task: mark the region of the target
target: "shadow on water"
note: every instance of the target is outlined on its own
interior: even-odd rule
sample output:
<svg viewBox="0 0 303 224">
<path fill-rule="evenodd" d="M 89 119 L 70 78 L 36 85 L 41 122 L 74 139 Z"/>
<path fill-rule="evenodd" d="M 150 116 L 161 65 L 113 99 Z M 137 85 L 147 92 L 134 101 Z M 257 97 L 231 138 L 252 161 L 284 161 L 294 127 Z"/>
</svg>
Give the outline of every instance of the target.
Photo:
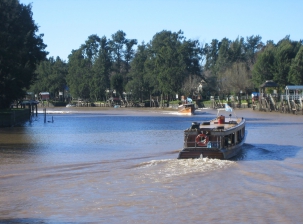
<svg viewBox="0 0 303 224">
<path fill-rule="evenodd" d="M 288 158 L 292 158 L 296 157 L 297 153 L 303 149 L 300 147 L 289 145 L 264 144 L 258 144 L 254 145 L 248 144 L 244 144 L 243 147 L 242 152 L 231 160 L 236 161 L 252 161 L 269 160 L 273 160 L 282 161 Z"/>
</svg>

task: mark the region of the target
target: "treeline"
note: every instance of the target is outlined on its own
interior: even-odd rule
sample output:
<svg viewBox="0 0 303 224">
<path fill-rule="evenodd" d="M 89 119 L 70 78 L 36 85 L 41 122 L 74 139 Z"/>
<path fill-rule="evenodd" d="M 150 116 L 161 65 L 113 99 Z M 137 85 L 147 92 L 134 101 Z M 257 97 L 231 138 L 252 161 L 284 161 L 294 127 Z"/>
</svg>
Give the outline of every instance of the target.
<svg viewBox="0 0 303 224">
<path fill-rule="evenodd" d="M 117 96 L 124 97 L 126 93 L 131 99 L 141 101 L 154 96 L 165 97 L 169 99 L 175 99 L 176 94 L 194 97 L 201 96 L 237 94 L 241 91 L 248 94 L 253 91 L 257 91 L 258 87 L 267 80 L 272 80 L 278 83 L 283 88 L 288 84 L 303 85 L 303 50 L 302 41 L 291 41 L 288 35 L 276 44 L 272 41 L 262 42 L 260 36 L 240 37 L 233 41 L 225 38 L 220 41 L 215 39 L 210 43 L 202 44 L 195 40 L 187 40 L 183 35 L 183 31 L 173 32 L 165 30 L 156 34 L 148 44 L 142 43 L 136 47 L 137 39 L 127 39 L 124 31 L 118 31 L 109 38 L 104 36 L 101 38 L 96 35 L 91 35 L 80 48 L 72 51 L 68 58 L 68 62 L 62 61 L 58 56 L 56 60 L 52 57 L 40 63 L 37 69 L 37 80 L 30 90 L 35 92 L 48 91 L 55 96 L 61 91 L 67 88 L 72 96 L 94 101 L 107 99 L 115 89 Z"/>
</svg>

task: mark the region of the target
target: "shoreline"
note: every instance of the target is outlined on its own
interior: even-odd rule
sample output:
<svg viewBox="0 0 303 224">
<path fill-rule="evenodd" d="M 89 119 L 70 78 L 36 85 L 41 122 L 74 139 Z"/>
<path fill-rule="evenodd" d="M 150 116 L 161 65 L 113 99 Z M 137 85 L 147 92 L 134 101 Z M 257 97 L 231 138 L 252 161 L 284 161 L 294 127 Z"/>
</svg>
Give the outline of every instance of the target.
<svg viewBox="0 0 303 224">
<path fill-rule="evenodd" d="M 123 107 L 119 108 L 109 107 L 43 107 L 38 107 L 38 114 L 44 114 L 43 109 L 46 109 L 46 113 L 49 114 L 92 114 L 115 115 L 144 115 L 144 116 L 153 114 L 154 115 L 168 115 L 189 116 L 193 116 L 206 114 L 213 114 L 213 116 L 217 116 L 217 109 L 209 108 L 198 108 L 195 115 L 184 115 L 179 113 L 177 109 L 171 108 L 159 108 L 151 107 L 153 108 L 129 107 Z M 251 108 L 237 108 L 233 110 L 234 112 L 235 116 L 247 117 L 264 116 L 264 118 L 269 117 L 286 117 L 293 118 L 300 117 L 301 114 L 283 113 L 272 111 L 274 112 L 269 112 L 254 110 Z"/>
<path fill-rule="evenodd" d="M 123 114 L 127 115 L 134 114 L 151 113 L 168 112 L 178 112 L 178 110 L 171 108 L 148 108 L 128 107 L 124 108 L 124 107 L 119 108 L 109 107 L 47 107 L 41 108 L 42 107 L 38 108 L 38 114 L 44 113 L 43 110 L 46 109 L 46 113 L 49 114 L 76 114 L 80 113 L 91 114 Z"/>
</svg>

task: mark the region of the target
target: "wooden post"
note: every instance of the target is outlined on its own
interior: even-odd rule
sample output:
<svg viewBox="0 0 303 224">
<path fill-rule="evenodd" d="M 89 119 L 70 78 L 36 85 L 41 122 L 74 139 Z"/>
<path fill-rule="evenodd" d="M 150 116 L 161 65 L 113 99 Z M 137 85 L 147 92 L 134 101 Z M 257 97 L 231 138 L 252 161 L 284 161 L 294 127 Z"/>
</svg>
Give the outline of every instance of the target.
<svg viewBox="0 0 303 224">
<path fill-rule="evenodd" d="M 44 113 L 44 123 L 46 123 L 46 108 L 43 109 Z"/>
</svg>

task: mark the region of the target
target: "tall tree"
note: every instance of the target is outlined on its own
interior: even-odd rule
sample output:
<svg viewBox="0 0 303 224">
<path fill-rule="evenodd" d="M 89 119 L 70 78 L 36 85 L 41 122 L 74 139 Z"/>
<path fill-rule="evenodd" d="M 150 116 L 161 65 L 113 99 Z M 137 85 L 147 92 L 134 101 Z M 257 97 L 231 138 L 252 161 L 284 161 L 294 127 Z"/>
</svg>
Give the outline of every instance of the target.
<svg viewBox="0 0 303 224">
<path fill-rule="evenodd" d="M 154 36 L 149 46 L 149 56 L 147 62 L 146 61 L 147 76 L 150 80 L 153 78 L 157 80 L 158 87 L 156 88 L 163 94 L 174 94 L 180 92 L 184 81 L 187 78 L 191 75 L 200 75 L 200 66 L 199 62 L 201 58 L 201 53 L 202 51 L 197 41 L 186 40 L 183 35 L 183 32 L 181 31 L 174 33 L 164 30 Z"/>
<path fill-rule="evenodd" d="M 109 44 L 109 42 L 105 36 L 103 36 L 100 40 L 100 48 L 97 57 L 93 66 L 93 73 L 90 85 L 90 94 L 91 98 L 97 100 L 102 98 L 105 94 L 106 89 L 110 89 L 110 75 L 112 62 L 111 55 L 111 50 Z"/>
<path fill-rule="evenodd" d="M 52 72 L 52 65 L 51 60 L 52 62 L 53 58 L 49 58 L 49 59 L 42 61 L 41 61 L 37 67 L 36 72 L 36 78 L 35 82 L 31 85 L 30 90 L 31 91 L 36 94 L 40 92 L 50 91 L 49 90 L 49 84 L 48 77 L 51 76 Z"/>
<path fill-rule="evenodd" d="M 233 93 L 237 94 L 241 91 L 245 92 L 248 89 L 252 89 L 253 87 L 252 85 L 250 73 L 248 68 L 247 67 L 247 63 L 243 62 L 234 62 L 229 68 L 225 70 L 225 78 L 223 84 L 222 82 L 223 90 L 227 93 Z"/>
<path fill-rule="evenodd" d="M 123 90 L 128 81 L 127 75 L 130 69 L 130 63 L 134 56 L 134 52 L 133 47 L 137 44 L 137 40 L 135 39 L 126 39 L 126 34 L 122 31 L 120 30 L 116 32 L 116 33 L 112 35 L 112 39 L 110 42 L 111 49 L 113 61 L 112 66 L 112 76 L 115 76 L 114 80 L 116 81 L 111 83 L 116 83 L 115 85 L 117 85 L 117 80 L 119 80 L 122 76 L 122 83 L 118 85 L 120 86 L 118 87 L 123 93 Z"/>
<path fill-rule="evenodd" d="M 287 36 L 277 44 L 276 50 L 275 53 L 275 57 L 273 70 L 274 74 L 274 81 L 278 83 L 278 84 L 282 86 L 286 86 L 288 83 L 289 85 L 288 80 L 289 80 L 288 76 L 290 69 L 292 59 L 296 56 L 298 50 L 299 50 L 298 46 L 298 42 L 291 41 L 288 36 Z"/>
<path fill-rule="evenodd" d="M 21 99 L 26 93 L 26 91 L 34 81 L 36 66 L 40 61 L 45 59 L 47 54 L 45 51 L 46 46 L 42 41 L 43 34 L 37 35 L 38 27 L 35 23 L 32 17 L 31 5 L 26 5 L 20 4 L 18 0 L 2 0 L 0 4 L 0 109 L 8 108 L 13 101 Z"/>
<path fill-rule="evenodd" d="M 52 67 L 53 67 L 51 76 L 49 78 L 49 91 L 55 95 L 57 97 L 59 92 L 63 92 L 66 86 L 66 76 L 68 71 L 67 70 L 67 64 L 58 57 L 57 56 L 56 60 L 52 59 L 53 63 L 52 62 Z"/>
<path fill-rule="evenodd" d="M 110 80 L 112 88 L 116 90 L 116 94 L 117 93 L 121 96 L 123 96 L 123 76 L 121 74 L 117 73 L 118 74 L 114 74 L 111 78 Z"/>
<path fill-rule="evenodd" d="M 215 70 L 218 57 L 219 47 L 219 42 L 217 39 L 213 39 L 211 43 L 208 45 L 209 44 L 205 44 L 204 51 L 205 56 L 206 54 L 206 61 L 204 66 L 205 70 L 209 70 L 213 72 L 211 73 L 216 73 Z"/>
<path fill-rule="evenodd" d="M 152 92 L 152 83 L 148 82 L 146 78 L 146 72 L 145 63 L 148 57 L 148 54 L 147 47 L 143 42 L 142 45 L 139 45 L 135 54 L 135 56 L 131 63 L 131 69 L 129 75 L 129 80 L 126 86 L 126 90 L 127 92 L 132 94 L 132 97 L 140 98 L 140 99 L 148 97 L 149 96 L 144 93 L 148 94 Z"/>
<path fill-rule="evenodd" d="M 36 70 L 37 76 L 36 80 L 32 86 L 29 89 L 35 93 L 46 91 L 50 92 L 53 96 L 57 96 L 59 92 L 59 91 L 63 91 L 66 85 L 67 65 L 65 62 L 60 59 L 60 57 L 57 57 L 56 60 L 52 57 L 48 59 L 43 61 L 38 65 Z"/>
<path fill-rule="evenodd" d="M 303 85 L 303 46 L 302 44 L 296 56 L 292 61 L 289 74 L 289 82 L 292 84 L 299 85 Z"/>
<path fill-rule="evenodd" d="M 94 72 L 93 67 L 97 59 L 100 47 L 100 43 L 101 39 L 96 35 L 90 35 L 84 44 L 77 50 L 73 50 L 69 57 L 69 61 L 68 66 L 69 68 L 67 78 L 67 83 L 71 92 L 74 97 L 76 96 L 87 100 L 91 98 L 91 86 L 93 78 L 93 74 Z"/>
<path fill-rule="evenodd" d="M 231 59 L 230 48 L 231 41 L 229 39 L 225 38 L 224 37 L 220 43 L 219 42 L 219 47 L 218 58 L 216 63 L 217 71 L 225 71 L 226 68 L 230 66 Z"/>
<path fill-rule="evenodd" d="M 126 48 L 125 49 L 124 55 L 125 61 L 125 69 L 126 75 L 129 71 L 130 67 L 130 63 L 133 58 L 134 58 L 135 50 L 133 49 L 134 45 L 138 44 L 136 39 L 126 39 L 125 44 Z"/>
<path fill-rule="evenodd" d="M 246 54 L 246 56 L 250 65 L 253 65 L 255 63 L 255 59 L 256 53 L 257 52 L 263 47 L 263 43 L 261 41 L 262 37 L 258 35 L 256 36 L 252 35 L 252 36 L 246 38 L 245 48 Z"/>
<path fill-rule="evenodd" d="M 244 38 L 242 37 L 236 39 L 236 40 L 231 42 L 230 47 L 229 54 L 230 52 L 230 60 L 231 64 L 237 62 L 244 62 L 246 58 L 245 57 L 245 47 Z"/>
<path fill-rule="evenodd" d="M 112 39 L 110 43 L 112 51 L 114 62 L 115 62 L 113 66 L 114 66 L 113 68 L 116 74 L 117 73 L 122 73 L 123 71 L 123 66 L 122 68 L 123 63 L 122 62 L 124 58 L 124 53 L 123 49 L 126 42 L 126 37 L 125 39 L 126 34 L 123 31 L 119 30 L 119 31 L 112 35 Z"/>
<path fill-rule="evenodd" d="M 264 48 L 263 50 L 258 53 L 257 59 L 252 71 L 253 75 L 253 81 L 256 87 L 258 87 L 264 82 L 267 80 L 271 80 L 274 78 L 273 73 L 273 69 L 275 58 L 275 47 L 273 43 L 269 42 Z"/>
<path fill-rule="evenodd" d="M 90 79 L 91 65 L 90 61 L 83 56 L 83 50 L 84 49 L 80 48 L 77 50 L 73 50 L 71 54 L 69 56 L 68 69 L 68 73 L 66 78 L 67 84 L 70 90 L 71 95 L 74 97 L 79 97 L 84 99 L 88 99 L 90 98 L 89 81 Z"/>
<path fill-rule="evenodd" d="M 101 39 L 100 38 L 98 35 L 90 35 L 83 45 L 81 47 L 84 58 L 88 59 L 88 61 L 91 65 L 92 66 L 95 61 L 99 50 L 100 44 L 99 44 Z"/>
</svg>

